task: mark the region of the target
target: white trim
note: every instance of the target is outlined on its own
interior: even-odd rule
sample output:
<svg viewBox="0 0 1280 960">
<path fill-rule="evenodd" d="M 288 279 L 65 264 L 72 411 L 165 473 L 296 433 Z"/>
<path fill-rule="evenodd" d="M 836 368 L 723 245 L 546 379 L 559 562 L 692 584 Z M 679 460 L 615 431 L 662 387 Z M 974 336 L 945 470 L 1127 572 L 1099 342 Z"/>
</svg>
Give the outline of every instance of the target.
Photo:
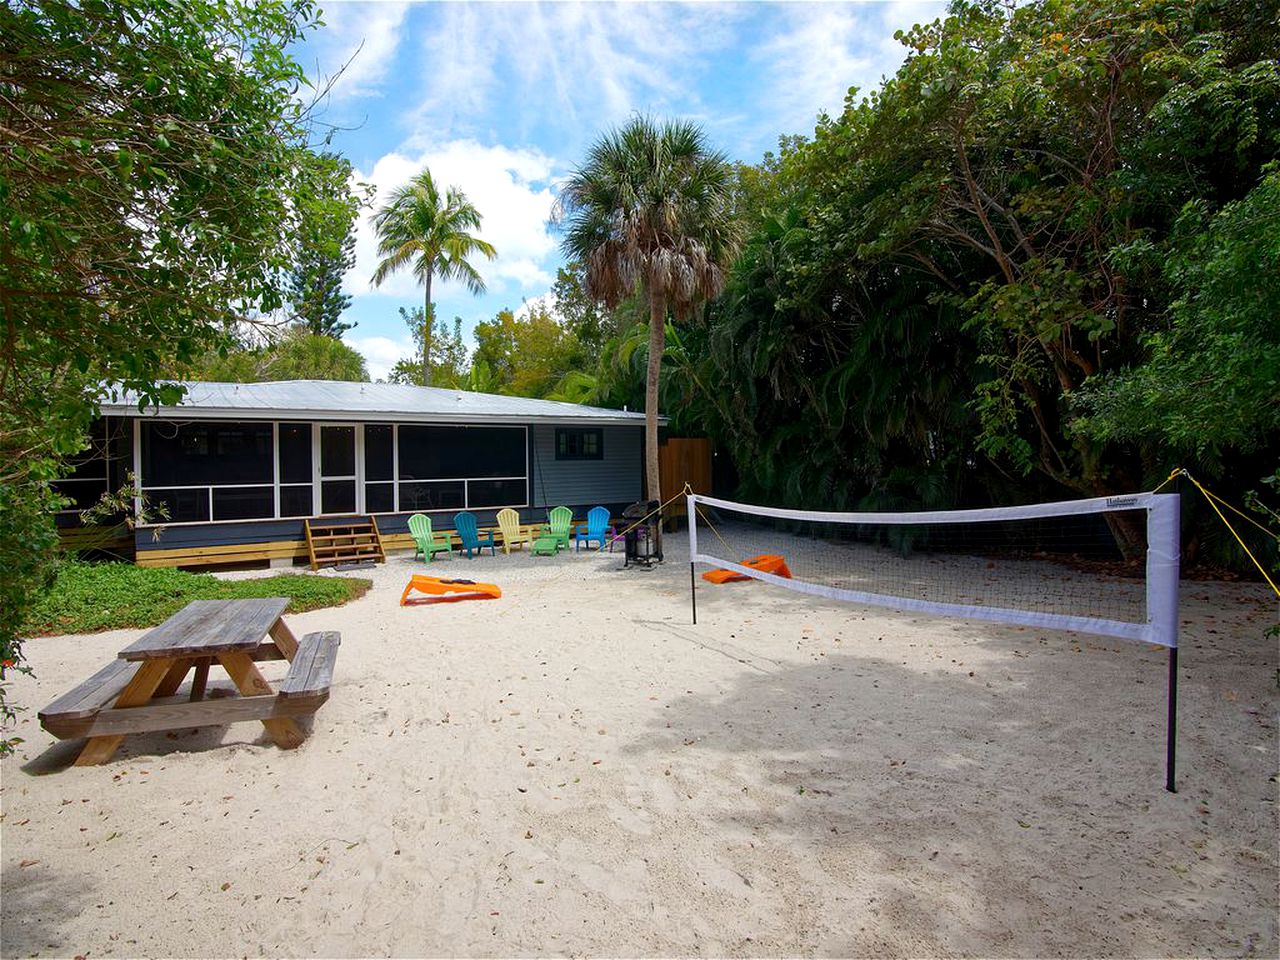
<svg viewBox="0 0 1280 960">
<path fill-rule="evenodd" d="M 297 422 L 321 421 L 332 424 L 400 422 L 414 424 L 438 424 L 444 426 L 476 426 L 480 425 L 511 426 L 527 425 L 582 426 L 617 425 L 643 427 L 645 422 L 643 414 L 610 416 L 595 416 L 504 414 L 476 412 L 453 414 L 380 410 L 358 411 L 332 410 L 298 410 L 275 408 L 204 408 L 172 406 L 141 412 L 134 406 L 102 405 L 102 414 L 145 420 L 218 420 L 241 421 L 274 420 Z M 659 423 L 665 426 L 670 418 L 659 415 Z"/>
<path fill-rule="evenodd" d="M 141 463 L 141 445 L 142 423 L 134 420 L 131 424 L 132 436 L 133 472 L 135 496 L 133 497 L 135 522 L 143 513 L 142 502 L 144 490 Z M 138 523 L 137 526 L 151 526 Z"/>
<path fill-rule="evenodd" d="M 273 420 L 272 429 L 273 491 L 273 515 L 279 518 L 281 510 L 280 491 L 281 486 L 280 477 L 279 450 L 279 423 Z"/>
<path fill-rule="evenodd" d="M 688 497 L 689 505 L 699 502 L 761 516 L 821 522 L 856 523 L 861 522 L 888 525 L 931 523 L 962 523 L 1072 515 L 1128 510 L 1148 509 L 1156 494 L 1140 493 L 1134 495 L 1005 507 L 940 511 L 896 512 L 830 512 L 795 510 L 740 503 L 697 494 Z"/>
</svg>

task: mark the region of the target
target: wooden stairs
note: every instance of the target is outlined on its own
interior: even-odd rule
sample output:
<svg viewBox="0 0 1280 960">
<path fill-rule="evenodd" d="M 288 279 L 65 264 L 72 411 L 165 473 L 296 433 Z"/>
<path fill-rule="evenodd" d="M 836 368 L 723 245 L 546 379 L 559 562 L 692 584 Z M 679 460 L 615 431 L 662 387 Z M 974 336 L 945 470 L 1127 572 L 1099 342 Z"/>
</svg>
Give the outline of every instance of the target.
<svg viewBox="0 0 1280 960">
<path fill-rule="evenodd" d="M 317 570 L 322 566 L 369 561 L 386 563 L 386 556 L 375 517 L 370 516 L 319 520 L 314 526 L 310 519 L 304 520 L 305 540 L 312 570 Z"/>
</svg>

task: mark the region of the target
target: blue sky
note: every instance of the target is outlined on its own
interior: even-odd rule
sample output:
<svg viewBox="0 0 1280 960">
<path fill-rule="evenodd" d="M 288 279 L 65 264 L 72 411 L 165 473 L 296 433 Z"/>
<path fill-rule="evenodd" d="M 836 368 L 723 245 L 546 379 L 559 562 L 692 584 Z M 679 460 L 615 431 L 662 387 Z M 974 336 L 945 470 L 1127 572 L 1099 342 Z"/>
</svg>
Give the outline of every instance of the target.
<svg viewBox="0 0 1280 960">
<path fill-rule="evenodd" d="M 547 295 L 560 261 L 557 236 L 548 224 L 557 183 L 575 167 L 597 134 L 637 113 L 692 119 L 703 126 L 711 143 L 737 161 L 756 162 L 785 134 L 811 134 L 819 112 L 839 113 L 849 86 L 869 90 L 900 64 L 904 53 L 893 32 L 942 15 L 942 0 L 887 0 L 883 2 L 693 3 L 596 3 L 334 2 L 322 3 L 325 24 L 293 53 L 319 85 L 351 60 L 318 110 L 320 121 L 335 126 L 331 145 L 351 159 L 359 180 L 376 186 L 378 201 L 427 166 L 439 183 L 460 186 L 484 217 L 480 234 L 499 249 L 496 261 L 478 263 L 489 292 L 476 298 L 457 285 L 436 283 L 435 298 L 440 318 L 462 317 L 468 338 L 476 322 Z M 345 281 L 353 300 L 346 319 L 359 323 L 344 339 L 363 353 L 376 380 L 413 347 L 396 308 L 421 304 L 422 293 L 407 270 L 373 289 L 368 281 L 377 260 L 367 212 L 358 231 L 356 265 Z"/>
</svg>

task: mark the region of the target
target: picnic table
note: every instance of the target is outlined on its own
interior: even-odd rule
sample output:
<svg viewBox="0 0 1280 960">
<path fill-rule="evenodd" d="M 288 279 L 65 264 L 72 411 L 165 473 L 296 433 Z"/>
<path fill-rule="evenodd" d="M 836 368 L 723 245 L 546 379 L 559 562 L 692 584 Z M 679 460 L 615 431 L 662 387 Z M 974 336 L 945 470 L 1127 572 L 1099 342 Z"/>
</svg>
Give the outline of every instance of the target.
<svg viewBox="0 0 1280 960">
<path fill-rule="evenodd" d="M 297 640 L 282 617 L 289 601 L 283 597 L 245 600 L 206 600 L 193 602 L 119 652 L 118 658 L 38 713 L 43 727 L 57 738 L 89 737 L 75 762 L 78 767 L 109 761 L 126 734 L 188 728 L 259 719 L 279 748 L 297 747 L 306 737 L 293 718 L 314 713 L 327 699 L 340 638 L 337 632 L 316 632 Z M 216 664 L 230 676 L 240 696 L 205 698 L 209 669 Z M 256 662 L 284 659 L 291 667 L 276 692 L 256 667 Z M 188 696 L 176 696 L 189 672 L 193 675 Z"/>
</svg>

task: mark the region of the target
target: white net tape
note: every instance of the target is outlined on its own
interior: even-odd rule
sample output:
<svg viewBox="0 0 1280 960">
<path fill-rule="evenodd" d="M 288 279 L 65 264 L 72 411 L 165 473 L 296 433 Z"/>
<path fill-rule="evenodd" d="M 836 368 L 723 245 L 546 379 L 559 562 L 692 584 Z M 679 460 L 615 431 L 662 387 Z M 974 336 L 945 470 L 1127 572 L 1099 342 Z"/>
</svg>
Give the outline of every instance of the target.
<svg viewBox="0 0 1280 960">
<path fill-rule="evenodd" d="M 833 513 L 762 507 L 699 495 L 687 497 L 691 560 L 796 591 L 822 597 L 913 612 L 1096 634 L 1177 647 L 1179 496 L 1142 493 L 1137 495 L 976 510 L 891 513 Z M 1132 578 L 1117 578 L 1099 558 L 1115 551 L 1111 526 L 1146 533 L 1146 563 Z M 784 573 L 747 564 L 753 554 L 782 556 L 788 565 Z M 1047 574 L 1044 556 L 1055 551 L 1068 554 L 1077 565 Z"/>
</svg>

